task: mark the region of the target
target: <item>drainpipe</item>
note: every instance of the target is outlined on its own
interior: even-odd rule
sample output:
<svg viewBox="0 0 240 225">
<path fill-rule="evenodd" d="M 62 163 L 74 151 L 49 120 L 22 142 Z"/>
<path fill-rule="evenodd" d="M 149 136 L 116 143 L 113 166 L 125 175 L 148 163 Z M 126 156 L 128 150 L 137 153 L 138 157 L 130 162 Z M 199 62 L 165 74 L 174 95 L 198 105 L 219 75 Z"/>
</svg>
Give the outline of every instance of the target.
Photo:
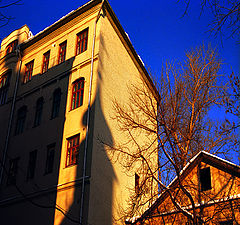
<svg viewBox="0 0 240 225">
<path fill-rule="evenodd" d="M 21 53 L 19 45 L 18 45 L 17 49 L 17 53 L 20 61 L 19 62 L 19 66 L 15 86 L 13 98 L 11 109 L 9 122 L 7 130 L 7 134 L 5 144 L 3 155 L 2 162 L 1 170 L 0 175 L 0 184 L 2 184 L 3 178 L 3 173 L 5 165 L 6 156 L 9 142 L 9 140 L 11 129 L 13 119 L 13 115 L 15 107 L 18 86 L 20 74 L 21 69 L 22 61 Z"/>
<path fill-rule="evenodd" d="M 94 27 L 94 33 L 92 47 L 91 66 L 90 78 L 89 93 L 88 100 L 89 98 L 88 105 L 87 115 L 86 134 L 84 150 L 84 158 L 82 182 L 81 202 L 80 211 L 80 225 L 82 225 L 83 215 L 84 200 L 85 184 L 86 169 L 87 151 L 88 144 L 89 126 L 90 117 L 91 97 L 91 91 L 92 87 L 93 71 L 94 54 L 96 35 L 96 26 L 99 19 L 101 15 L 100 13 L 102 9 L 104 2 L 104 0 L 103 0 L 96 19 Z"/>
</svg>

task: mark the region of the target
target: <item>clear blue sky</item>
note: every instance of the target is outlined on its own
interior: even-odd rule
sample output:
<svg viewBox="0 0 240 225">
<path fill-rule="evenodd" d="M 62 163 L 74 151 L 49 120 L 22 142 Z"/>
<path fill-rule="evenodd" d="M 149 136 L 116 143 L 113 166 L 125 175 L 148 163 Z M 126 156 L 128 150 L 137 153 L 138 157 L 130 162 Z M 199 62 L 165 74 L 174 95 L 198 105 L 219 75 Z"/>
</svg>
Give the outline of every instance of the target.
<svg viewBox="0 0 240 225">
<path fill-rule="evenodd" d="M 185 7 L 184 1 L 170 0 L 151 0 L 147 1 L 141 0 L 108 0 L 123 27 L 128 34 L 133 45 L 147 67 L 149 67 L 155 75 L 160 71 L 162 63 L 168 60 L 183 60 L 185 52 L 202 44 L 210 44 L 218 49 L 220 56 L 226 64 L 224 66 L 224 71 L 227 76 L 231 71 L 231 67 L 234 72 L 239 74 L 240 66 L 240 45 L 235 44 L 237 39 L 224 37 L 215 37 L 207 31 L 209 28 L 209 24 L 212 20 L 212 15 L 209 9 L 205 9 L 200 17 L 201 8 L 200 4 L 201 0 L 192 0 L 190 6 L 188 15 L 182 18 Z M 21 5 L 14 6 L 4 9 L 3 13 L 15 17 L 7 26 L 0 28 L 0 39 L 4 38 L 14 30 L 19 28 L 25 24 L 27 24 L 34 35 L 59 19 L 71 11 L 76 9 L 87 2 L 86 0 L 22 0 Z M 11 2 L 15 0 L 3 0 L 2 4 Z M 225 31 L 226 36 L 228 35 L 228 31 Z"/>
</svg>

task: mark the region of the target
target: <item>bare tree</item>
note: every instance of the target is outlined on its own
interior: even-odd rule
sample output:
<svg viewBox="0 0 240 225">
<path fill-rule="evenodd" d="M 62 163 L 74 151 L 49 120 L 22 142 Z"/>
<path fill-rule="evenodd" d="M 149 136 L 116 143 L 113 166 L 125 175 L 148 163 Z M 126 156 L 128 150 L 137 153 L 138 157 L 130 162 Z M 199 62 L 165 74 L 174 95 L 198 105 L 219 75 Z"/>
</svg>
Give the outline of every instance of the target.
<svg viewBox="0 0 240 225">
<path fill-rule="evenodd" d="M 5 9 L 14 5 L 18 5 L 19 4 L 21 0 L 19 0 L 15 1 L 11 2 L 13 3 L 3 4 L 0 2 L 0 27 L 6 26 L 9 22 L 9 21 L 13 19 L 13 17 L 5 14 L 4 12 L 4 8 Z"/>
<path fill-rule="evenodd" d="M 229 148 L 226 147 L 233 141 L 233 136 L 228 132 L 229 126 L 226 121 L 217 121 L 211 118 L 210 114 L 214 108 L 218 114 L 219 113 L 216 107 L 225 105 L 226 93 L 228 87 L 228 83 L 221 84 L 219 81 L 222 76 L 220 70 L 222 63 L 213 49 L 202 46 L 186 54 L 186 62 L 179 64 L 174 64 L 166 63 L 156 85 L 158 92 L 154 99 L 152 93 L 144 82 L 142 85 L 133 85 L 129 87 L 130 97 L 128 105 L 114 101 L 115 116 L 113 119 L 117 120 L 120 130 L 126 133 L 126 143 L 119 143 L 114 147 L 108 144 L 107 141 L 100 139 L 101 142 L 106 145 L 113 158 L 120 162 L 127 173 L 134 174 L 136 170 L 140 178 L 139 182 L 133 191 L 129 201 L 129 209 L 122 214 L 129 217 L 141 214 L 157 197 L 160 192 L 164 191 L 168 192 L 174 206 L 195 224 L 197 220 L 201 219 L 195 209 L 195 202 L 192 195 L 179 179 L 181 170 L 192 157 L 202 150 L 216 154 L 227 155 Z M 174 192 L 171 191 L 168 186 L 173 177 L 177 177 L 178 181 L 178 187 L 186 198 L 191 202 L 192 212 L 185 210 L 181 202 L 176 200 Z"/>
<path fill-rule="evenodd" d="M 236 121 L 231 121 L 233 122 L 228 121 L 229 125 L 230 123 L 230 128 L 229 132 L 235 131 L 237 134 L 240 128 L 240 120 L 239 122 L 240 114 L 240 80 L 238 76 L 233 74 L 231 74 L 230 79 L 231 92 L 229 92 L 228 96 L 226 99 L 226 113 L 229 113 L 238 118 Z M 240 146 L 240 140 L 236 138 L 234 145 L 239 146 Z M 240 161 L 240 151 L 239 153 L 239 163 Z"/>
<path fill-rule="evenodd" d="M 214 33 L 215 35 L 220 34 L 218 33 L 227 35 L 227 37 L 231 37 L 235 36 L 239 39 L 240 25 L 240 1 L 238 0 L 202 0 L 201 3 L 201 13 L 206 9 L 204 8 L 209 8 L 211 9 L 214 16 L 213 20 L 210 24 L 210 31 Z M 184 15 L 186 15 L 189 9 L 189 6 L 191 1 L 187 0 Z M 226 31 L 223 30 L 226 28 Z"/>
</svg>

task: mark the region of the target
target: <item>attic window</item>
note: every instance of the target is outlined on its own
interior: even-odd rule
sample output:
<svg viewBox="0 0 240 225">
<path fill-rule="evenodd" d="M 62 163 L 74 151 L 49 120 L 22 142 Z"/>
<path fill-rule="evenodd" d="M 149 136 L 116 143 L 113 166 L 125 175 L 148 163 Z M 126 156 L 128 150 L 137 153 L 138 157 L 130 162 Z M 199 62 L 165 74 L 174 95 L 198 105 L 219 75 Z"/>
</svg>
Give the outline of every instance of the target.
<svg viewBox="0 0 240 225">
<path fill-rule="evenodd" d="M 207 168 L 200 169 L 200 179 L 201 191 L 211 190 L 209 189 L 213 188 L 211 186 L 211 178 L 210 167 L 205 167 Z"/>
<path fill-rule="evenodd" d="M 135 193 L 138 194 L 139 192 L 140 187 L 139 186 L 139 180 L 140 178 L 138 174 L 136 172 L 135 174 Z"/>
</svg>

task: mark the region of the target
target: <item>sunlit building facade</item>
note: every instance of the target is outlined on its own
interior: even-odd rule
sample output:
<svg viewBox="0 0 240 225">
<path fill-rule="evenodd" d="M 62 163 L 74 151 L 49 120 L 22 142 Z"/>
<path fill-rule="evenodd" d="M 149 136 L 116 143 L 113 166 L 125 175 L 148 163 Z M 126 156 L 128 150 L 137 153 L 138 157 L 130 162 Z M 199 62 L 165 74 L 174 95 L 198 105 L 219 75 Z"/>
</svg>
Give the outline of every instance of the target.
<svg viewBox="0 0 240 225">
<path fill-rule="evenodd" d="M 123 103 L 128 99 L 127 85 L 142 80 L 148 85 L 150 91 L 154 92 L 154 87 L 142 62 L 136 53 L 131 43 L 107 1 L 93 0 L 72 12 L 34 36 L 26 25 L 14 31 L 2 41 L 0 56 L 0 158 L 1 162 L 0 179 L 0 212 L 1 224 L 92 224 L 121 224 L 121 208 L 126 207 L 129 194 L 129 187 L 135 186 L 135 177 L 128 176 L 123 172 L 119 163 L 112 161 L 104 146 L 100 143 L 99 139 L 103 139 L 112 145 L 118 140 L 125 138 L 117 128 L 116 121 L 112 119 L 114 112 L 112 105 L 112 100 L 116 99 Z"/>
</svg>

